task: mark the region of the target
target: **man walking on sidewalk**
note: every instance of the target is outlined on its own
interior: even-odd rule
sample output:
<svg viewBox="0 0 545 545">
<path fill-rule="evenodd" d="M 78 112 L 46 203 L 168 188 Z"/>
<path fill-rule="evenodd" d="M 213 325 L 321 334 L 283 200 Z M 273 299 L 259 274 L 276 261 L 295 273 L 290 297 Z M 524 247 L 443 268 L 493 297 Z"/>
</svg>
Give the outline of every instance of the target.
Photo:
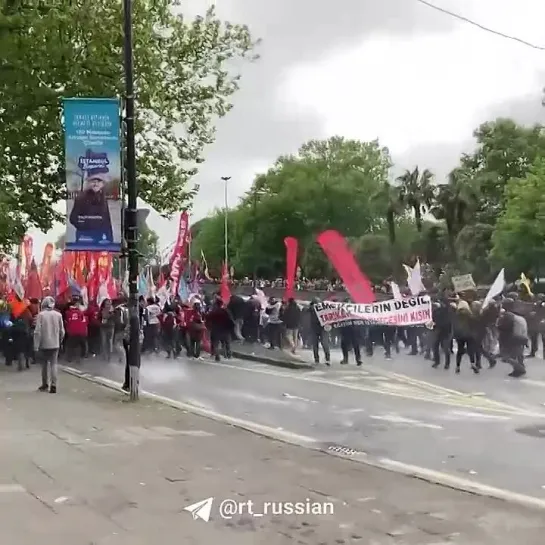
<svg viewBox="0 0 545 545">
<path fill-rule="evenodd" d="M 34 334 L 34 348 L 40 359 L 42 367 L 42 384 L 38 390 L 44 392 L 49 389 L 49 393 L 56 393 L 57 389 L 57 365 L 59 349 L 62 343 L 65 333 L 62 316 L 55 308 L 55 300 L 51 297 L 45 297 L 42 303 L 42 310 L 37 316 Z"/>
</svg>

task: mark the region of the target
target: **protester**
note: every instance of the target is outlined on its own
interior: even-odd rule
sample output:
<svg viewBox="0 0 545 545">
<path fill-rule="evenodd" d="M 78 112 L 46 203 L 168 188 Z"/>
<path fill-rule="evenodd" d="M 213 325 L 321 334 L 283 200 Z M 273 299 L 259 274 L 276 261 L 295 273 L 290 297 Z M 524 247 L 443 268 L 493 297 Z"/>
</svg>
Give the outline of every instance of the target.
<svg viewBox="0 0 545 545">
<path fill-rule="evenodd" d="M 86 357 L 87 351 L 88 319 L 87 315 L 80 306 L 80 300 L 77 298 L 73 298 L 71 304 L 65 313 L 66 347 L 66 353 L 68 361 L 72 361 L 75 357 L 76 362 L 80 362 L 82 357 Z"/>
<path fill-rule="evenodd" d="M 265 310 L 268 317 L 267 330 L 269 342 L 269 348 L 272 350 L 276 348 L 282 349 L 282 328 L 283 323 L 280 317 L 281 302 L 276 301 L 275 297 L 270 297 L 268 303 L 268 305 Z"/>
<path fill-rule="evenodd" d="M 33 339 L 34 349 L 39 355 L 42 367 L 42 383 L 38 391 L 54 393 L 57 393 L 57 364 L 59 351 L 65 335 L 65 332 L 62 315 L 55 308 L 55 300 L 51 297 L 45 297 L 42 303 L 42 310 L 37 316 Z"/>
<path fill-rule="evenodd" d="M 188 356 L 196 359 L 200 359 L 202 339 L 206 328 L 204 322 L 200 303 L 195 302 L 191 311 L 186 314 L 187 318 L 188 342 Z"/>
<path fill-rule="evenodd" d="M 212 308 L 206 315 L 206 325 L 210 332 L 211 354 L 218 363 L 221 359 L 219 346 L 223 347 L 223 352 L 226 358 L 231 358 L 231 351 L 230 340 L 236 327 L 235 322 L 231 314 L 225 307 L 221 298 L 217 298 Z"/>
<path fill-rule="evenodd" d="M 286 330 L 286 340 L 290 347 L 293 354 L 295 355 L 298 344 L 300 323 L 301 319 L 301 310 L 294 298 L 290 298 L 283 312 L 282 317 Z"/>
<path fill-rule="evenodd" d="M 105 299 L 100 306 L 100 318 L 101 322 L 100 329 L 100 336 L 101 352 L 106 361 L 110 363 L 114 347 L 115 321 L 114 311 L 111 299 Z"/>
<path fill-rule="evenodd" d="M 160 324 L 161 309 L 153 297 L 147 298 L 147 305 L 144 309 L 143 317 L 144 321 L 144 341 L 142 349 L 143 352 L 149 351 L 156 352 L 159 346 L 160 332 L 161 331 Z"/>
<path fill-rule="evenodd" d="M 320 363 L 319 350 L 320 343 L 324 351 L 325 363 L 329 367 L 331 357 L 330 352 L 328 332 L 325 331 L 319 320 L 313 308 L 318 301 L 314 299 L 310 304 L 311 311 L 310 312 L 310 335 L 314 358 L 314 362 L 318 364 Z"/>
</svg>

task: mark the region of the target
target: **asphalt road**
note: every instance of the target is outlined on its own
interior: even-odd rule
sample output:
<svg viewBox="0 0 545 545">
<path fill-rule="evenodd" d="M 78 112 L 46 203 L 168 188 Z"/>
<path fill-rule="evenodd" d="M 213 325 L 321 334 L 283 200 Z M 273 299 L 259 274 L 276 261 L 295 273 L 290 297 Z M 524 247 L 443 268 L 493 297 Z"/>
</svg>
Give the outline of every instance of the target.
<svg viewBox="0 0 545 545">
<path fill-rule="evenodd" d="M 386 362 L 379 352 L 372 358 L 365 359 L 362 367 L 333 365 L 330 369 L 322 365 L 311 371 L 281 369 L 240 360 L 216 363 L 206 357 L 203 361 L 167 360 L 160 356 L 143 360 L 141 375 L 144 390 L 221 413 L 312 438 L 327 446 L 344 447 L 373 456 L 383 457 L 472 480 L 532 496 L 545 498 L 545 466 L 541 449 L 545 446 L 545 363 L 540 358 L 530 363 L 528 380 L 506 379 L 508 368 L 502 364 L 475 377 L 468 366 L 458 376 L 451 371 L 434 370 L 421 358 L 401 354 Z M 91 374 L 121 381 L 124 366 L 119 363 L 104 364 L 97 360 L 88 360 L 76 368 Z"/>
</svg>

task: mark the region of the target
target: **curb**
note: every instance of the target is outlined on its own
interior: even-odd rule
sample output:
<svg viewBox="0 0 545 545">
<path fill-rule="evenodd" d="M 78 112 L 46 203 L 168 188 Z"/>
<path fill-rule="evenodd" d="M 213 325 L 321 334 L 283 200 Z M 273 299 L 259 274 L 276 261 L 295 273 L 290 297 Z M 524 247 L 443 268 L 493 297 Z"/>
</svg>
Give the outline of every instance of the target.
<svg viewBox="0 0 545 545">
<path fill-rule="evenodd" d="M 432 484 L 477 496 L 498 500 L 519 505 L 523 507 L 545 511 L 545 499 L 526 495 L 495 487 L 453 475 L 385 458 L 373 458 L 362 452 L 356 452 L 349 454 L 344 454 L 324 447 L 324 443 L 319 442 L 312 438 L 248 421 L 228 416 L 194 405 L 173 400 L 164 396 L 144 391 L 140 391 L 141 397 L 153 400 L 173 408 L 241 429 L 263 437 L 321 452 L 328 455 L 377 468 L 420 480 Z M 94 376 L 66 366 L 60 365 L 62 371 L 76 377 L 102 386 L 126 395 L 117 382 L 101 377 Z"/>
<path fill-rule="evenodd" d="M 282 360 L 254 354 L 232 350 L 232 354 L 235 358 L 251 361 L 267 364 L 272 366 L 292 369 L 301 370 L 307 370 L 314 369 L 314 365 L 303 362 L 300 363 L 295 361 Z"/>
</svg>

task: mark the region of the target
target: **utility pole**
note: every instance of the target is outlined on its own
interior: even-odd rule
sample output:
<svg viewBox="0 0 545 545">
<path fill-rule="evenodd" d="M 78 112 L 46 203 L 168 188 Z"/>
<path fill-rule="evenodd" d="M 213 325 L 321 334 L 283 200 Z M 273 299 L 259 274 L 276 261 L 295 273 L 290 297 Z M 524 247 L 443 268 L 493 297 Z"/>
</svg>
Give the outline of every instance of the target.
<svg viewBox="0 0 545 545">
<path fill-rule="evenodd" d="M 222 176 L 221 179 L 224 183 L 224 204 L 225 208 L 224 215 L 224 255 L 225 267 L 228 271 L 228 181 L 232 178 L 229 176 Z"/>
<path fill-rule="evenodd" d="M 138 230 L 137 196 L 138 192 L 136 173 L 135 135 L 134 122 L 134 84 L 133 61 L 132 10 L 132 0 L 123 0 L 124 30 L 124 60 L 126 95 L 125 99 L 126 155 L 126 162 L 127 196 L 128 204 L 125 216 L 125 236 L 127 244 L 129 279 L 129 304 L 130 338 L 129 344 L 130 394 L 131 401 L 136 401 L 139 396 L 140 352 L 140 344 L 139 340 L 140 326 L 138 307 L 138 253 L 137 248 Z"/>
</svg>

